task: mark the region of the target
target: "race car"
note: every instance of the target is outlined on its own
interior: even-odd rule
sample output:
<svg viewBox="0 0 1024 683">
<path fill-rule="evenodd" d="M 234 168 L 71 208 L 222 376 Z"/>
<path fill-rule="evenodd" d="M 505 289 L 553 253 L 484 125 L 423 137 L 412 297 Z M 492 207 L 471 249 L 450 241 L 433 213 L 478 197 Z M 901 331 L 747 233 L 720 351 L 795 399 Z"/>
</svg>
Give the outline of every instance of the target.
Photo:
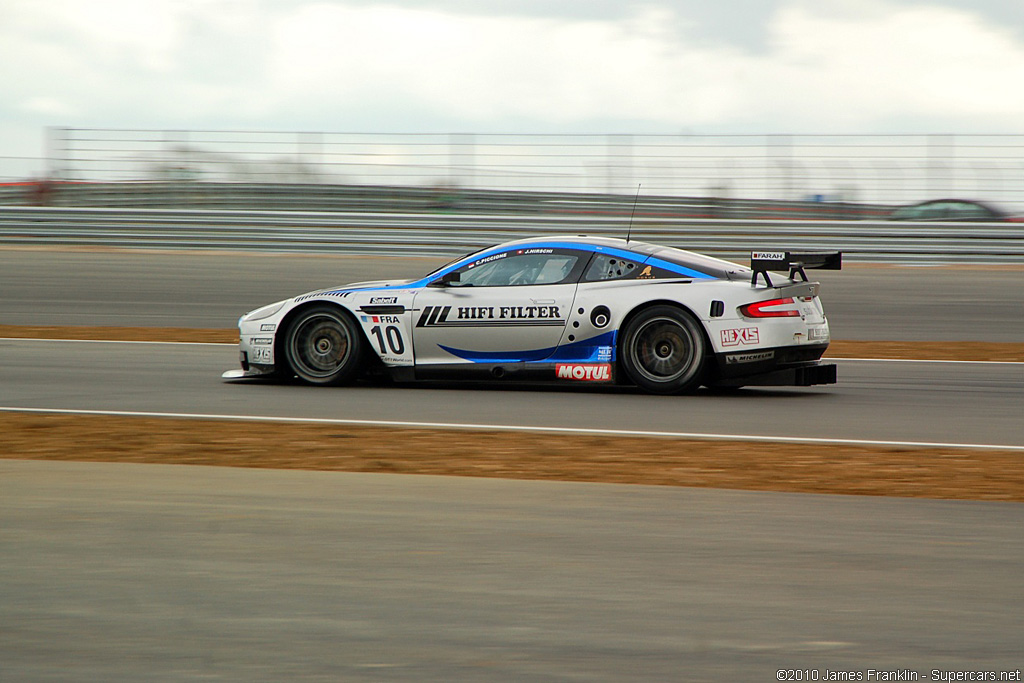
<svg viewBox="0 0 1024 683">
<path fill-rule="evenodd" d="M 819 297 L 820 284 L 808 281 L 805 268 L 841 268 L 840 252 L 752 252 L 750 268 L 677 248 L 606 237 L 566 236 L 523 239 L 489 247 L 454 261 L 416 280 L 364 282 L 320 290 L 280 301 L 245 314 L 239 320 L 241 369 L 224 373 L 225 380 L 259 377 L 295 378 L 313 385 L 347 385 L 364 376 L 387 375 L 398 382 L 444 379 L 625 384 L 656 394 L 690 393 L 700 387 L 805 386 L 836 383 L 836 366 L 819 361 L 830 341 L 829 328 Z"/>
</svg>

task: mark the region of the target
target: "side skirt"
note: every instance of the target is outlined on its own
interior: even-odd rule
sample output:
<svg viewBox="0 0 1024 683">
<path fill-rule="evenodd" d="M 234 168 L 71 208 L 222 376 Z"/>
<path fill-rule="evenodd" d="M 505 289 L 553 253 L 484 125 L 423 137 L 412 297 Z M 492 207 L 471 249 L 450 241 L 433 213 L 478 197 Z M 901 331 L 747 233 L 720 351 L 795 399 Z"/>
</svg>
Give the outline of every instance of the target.
<svg viewBox="0 0 1024 683">
<path fill-rule="evenodd" d="M 450 380 L 457 379 L 483 381 L 568 382 L 590 382 L 606 384 L 612 384 L 616 382 L 615 364 L 610 362 L 601 363 L 468 363 L 431 365 L 412 368 L 388 368 L 394 381 L 431 380 Z"/>
</svg>

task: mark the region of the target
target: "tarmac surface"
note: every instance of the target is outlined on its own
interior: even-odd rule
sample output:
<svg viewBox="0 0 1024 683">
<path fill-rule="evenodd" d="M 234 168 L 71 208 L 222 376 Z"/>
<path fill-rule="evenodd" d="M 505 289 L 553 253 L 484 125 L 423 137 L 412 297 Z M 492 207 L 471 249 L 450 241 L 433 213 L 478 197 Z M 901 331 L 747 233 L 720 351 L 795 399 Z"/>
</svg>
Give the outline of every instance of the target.
<svg viewBox="0 0 1024 683">
<path fill-rule="evenodd" d="M 0 681 L 404 681 L 772 681 L 780 670 L 814 670 L 820 681 L 832 671 L 913 671 L 929 681 L 933 671 L 1019 671 L 1024 650 L 1024 589 L 1019 570 L 1024 562 L 1024 505 L 1008 503 L 975 503 L 700 490 L 679 488 L 167 466 L 0 461 Z"/>
<path fill-rule="evenodd" d="M 411 680 L 481 681 L 780 680 L 778 672 L 859 673 L 864 681 L 915 672 L 920 680 L 954 680 L 947 672 L 1019 672 L 1024 664 L 1024 589 L 1018 573 L 1024 559 L 1024 508 L 1021 504 L 747 492 L 644 486 L 202 467 L 0 460 L 0 681 Z M 238 364 L 234 347 L 6 340 L 0 342 L 0 405 L 33 408 L 236 414 L 602 428 L 839 439 L 1024 445 L 1022 365 L 839 361 L 841 383 L 832 387 L 760 390 L 667 399 L 618 390 L 480 388 L 446 385 L 318 390 L 300 386 L 223 383 L 219 373 Z M 230 328 L 246 310 L 315 288 L 387 275 L 412 276 L 431 269 L 430 260 L 2 250 L 0 322 L 9 325 L 100 325 Z M 1016 342 L 1024 341 L 1024 268 L 882 268 L 858 266 L 822 275 L 823 297 L 835 339 Z"/>
<path fill-rule="evenodd" d="M 627 389 L 589 387 L 439 384 L 326 388 L 256 382 L 226 383 L 219 374 L 237 365 L 237 349 L 230 345 L 163 344 L 37 340 L 0 340 L 0 407 L 336 419 L 438 424 L 520 426 L 651 431 L 679 434 L 755 435 L 781 437 L 1024 446 L 1024 363 L 964 363 L 836 360 L 841 378 L 839 384 L 806 388 L 752 388 L 725 395 L 702 391 L 693 396 L 667 397 L 646 395 Z"/>
<path fill-rule="evenodd" d="M 317 289 L 370 279 L 418 277 L 445 263 L 445 259 L 410 257 L 321 256 L 140 252 L 24 250 L 0 250 L 0 270 L 3 286 L 3 325 L 91 325 L 232 328 L 241 314 L 266 304 Z M 898 267 L 847 264 L 842 271 L 813 271 L 813 278 L 822 282 L 821 296 L 834 339 L 1024 342 L 1024 266 Z"/>
</svg>

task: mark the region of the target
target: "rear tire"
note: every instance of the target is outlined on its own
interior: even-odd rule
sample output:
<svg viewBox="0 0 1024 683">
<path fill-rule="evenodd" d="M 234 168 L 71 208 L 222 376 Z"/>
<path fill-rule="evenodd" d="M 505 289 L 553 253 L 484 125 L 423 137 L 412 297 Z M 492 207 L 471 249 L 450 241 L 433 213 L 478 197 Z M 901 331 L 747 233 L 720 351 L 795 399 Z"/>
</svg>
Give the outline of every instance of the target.
<svg viewBox="0 0 1024 683">
<path fill-rule="evenodd" d="M 351 318 L 337 307 L 320 305 L 304 309 L 290 323 L 284 338 L 284 352 L 289 368 L 302 380 L 313 385 L 344 385 L 353 381 L 362 368 L 363 342 L 362 332 Z"/>
<path fill-rule="evenodd" d="M 643 310 L 630 320 L 623 331 L 619 356 L 624 370 L 629 379 L 645 391 L 660 394 L 691 393 L 699 387 L 703 378 L 707 355 L 704 332 L 698 322 L 685 312 L 672 306 L 660 305 Z"/>
</svg>

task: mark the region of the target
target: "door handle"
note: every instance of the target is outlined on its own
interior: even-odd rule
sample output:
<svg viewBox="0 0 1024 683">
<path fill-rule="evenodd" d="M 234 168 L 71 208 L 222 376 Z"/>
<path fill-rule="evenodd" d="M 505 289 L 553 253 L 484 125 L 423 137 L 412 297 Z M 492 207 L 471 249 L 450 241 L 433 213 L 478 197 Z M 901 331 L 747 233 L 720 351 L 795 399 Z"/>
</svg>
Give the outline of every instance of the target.
<svg viewBox="0 0 1024 683">
<path fill-rule="evenodd" d="M 536 299 L 530 298 L 531 302 L 538 305 L 550 304 L 554 304 L 556 302 L 555 299 Z"/>
</svg>

